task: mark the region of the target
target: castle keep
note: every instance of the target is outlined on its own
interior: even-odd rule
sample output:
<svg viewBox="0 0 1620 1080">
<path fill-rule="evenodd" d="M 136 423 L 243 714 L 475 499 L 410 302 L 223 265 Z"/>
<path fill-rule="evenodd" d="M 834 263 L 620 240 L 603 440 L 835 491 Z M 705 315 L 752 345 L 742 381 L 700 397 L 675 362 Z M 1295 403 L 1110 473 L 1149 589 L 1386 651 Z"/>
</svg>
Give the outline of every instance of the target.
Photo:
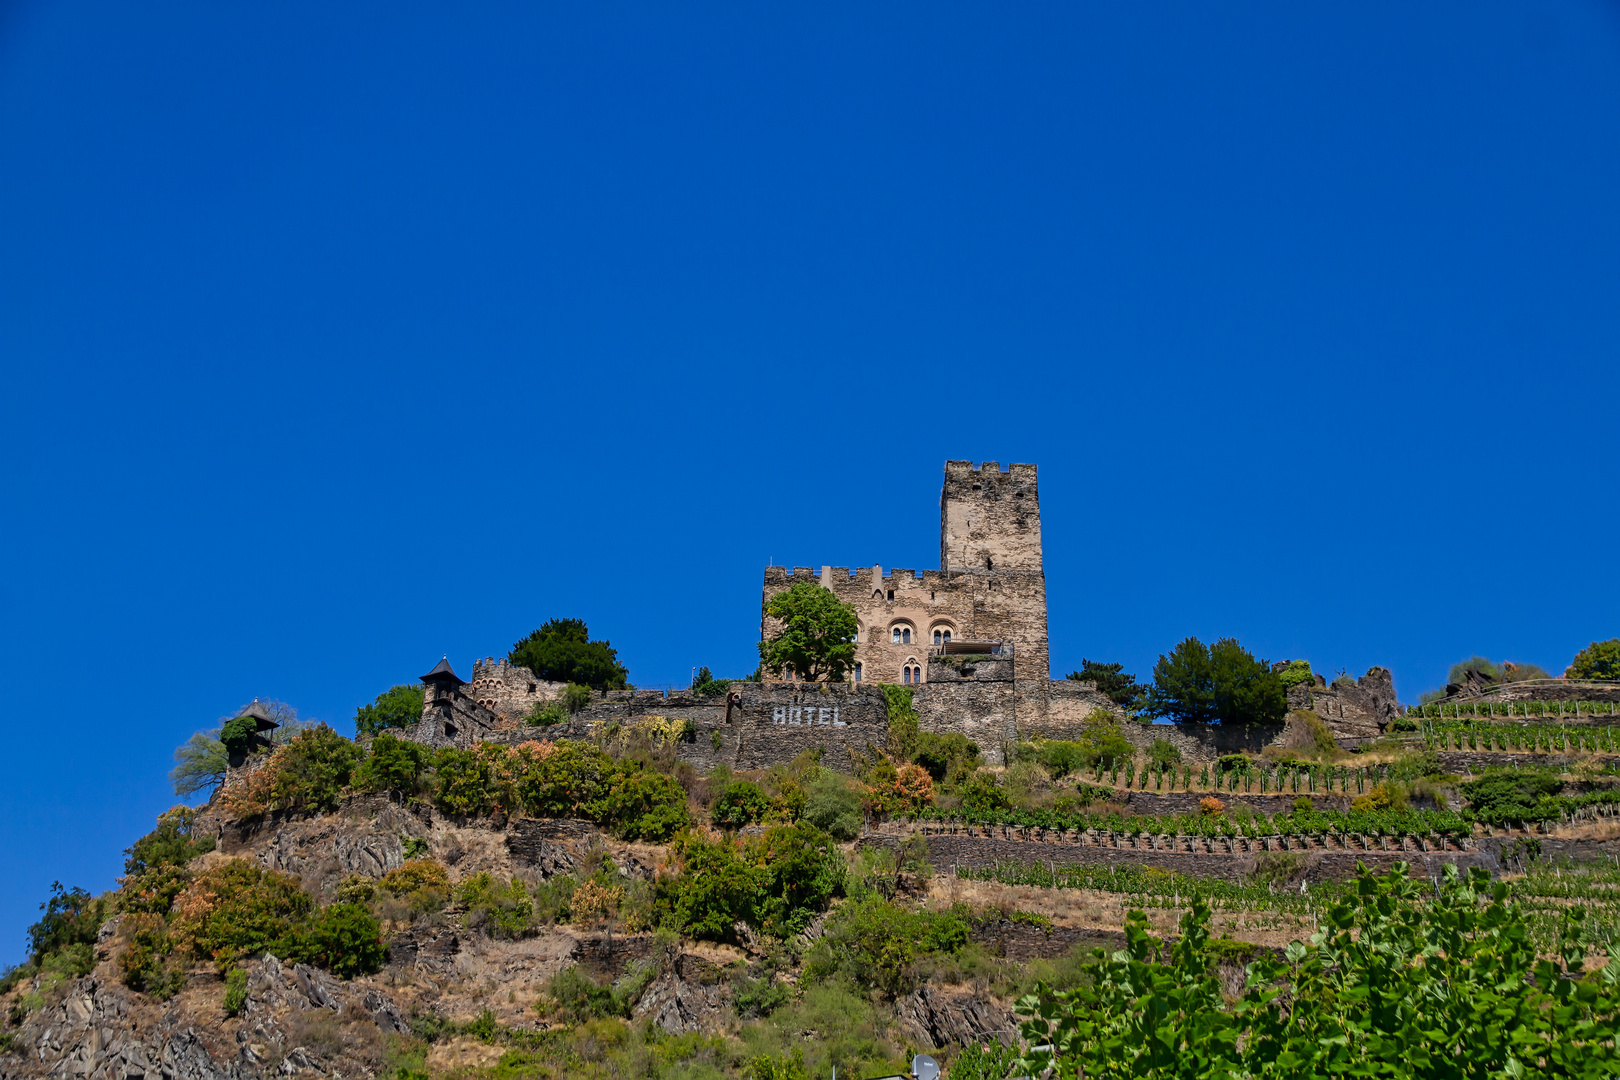
<svg viewBox="0 0 1620 1080">
<path fill-rule="evenodd" d="M 763 583 L 761 639 L 780 628 L 763 610 L 773 596 L 800 582 L 813 581 L 855 608 L 859 622 L 854 680 L 912 685 L 927 682 L 928 657 L 956 653 L 986 653 L 1006 658 L 1015 678 L 1045 682 L 1050 678 L 1037 468 L 1032 464 L 1014 464 L 1004 473 L 997 462 L 948 461 L 941 496 L 940 569 L 928 570 L 835 567 L 767 567 Z"/>
</svg>

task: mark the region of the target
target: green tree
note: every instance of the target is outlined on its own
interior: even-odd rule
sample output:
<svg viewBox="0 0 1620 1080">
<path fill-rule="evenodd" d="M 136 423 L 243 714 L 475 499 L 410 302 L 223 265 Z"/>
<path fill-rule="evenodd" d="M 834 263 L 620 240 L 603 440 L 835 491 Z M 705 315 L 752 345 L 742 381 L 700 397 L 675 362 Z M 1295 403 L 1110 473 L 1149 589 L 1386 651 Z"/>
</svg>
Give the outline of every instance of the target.
<svg viewBox="0 0 1620 1080">
<path fill-rule="evenodd" d="M 1463 684 L 1469 671 L 1474 671 L 1492 681 L 1502 681 L 1503 671 L 1500 665 L 1483 656 L 1475 655 L 1464 661 L 1452 665 L 1449 670 L 1447 680 L 1449 684 Z"/>
<path fill-rule="evenodd" d="M 514 645 L 508 656 L 509 662 L 531 669 L 539 678 L 549 681 L 578 683 L 598 690 L 623 688 L 627 685 L 628 670 L 618 662 L 616 652 L 607 640 L 590 641 L 585 621 L 577 619 L 552 619 Z"/>
<path fill-rule="evenodd" d="M 1297 685 L 1314 683 L 1314 674 L 1308 661 L 1302 660 L 1294 660 L 1288 662 L 1285 668 L 1278 673 L 1279 679 L 1285 690 Z"/>
<path fill-rule="evenodd" d="M 855 651 L 854 638 L 859 625 L 853 606 L 839 600 L 830 589 L 808 582 L 800 582 L 772 597 L 765 605 L 765 614 L 783 624 L 775 634 L 758 644 L 763 667 L 777 675 L 790 667 L 797 678 L 809 681 L 842 681 L 854 663 Z"/>
<path fill-rule="evenodd" d="M 256 745 L 257 720 L 251 716 L 240 715 L 225 722 L 220 730 L 219 739 L 229 759 L 239 761 L 252 752 Z"/>
<path fill-rule="evenodd" d="M 1134 710 L 1149 688 L 1136 682 L 1133 674 L 1123 673 L 1121 663 L 1097 663 L 1083 658 L 1081 669 L 1067 674 L 1066 679 L 1072 681 L 1088 681 L 1093 683 L 1099 691 L 1126 710 Z"/>
<path fill-rule="evenodd" d="M 420 719 L 424 706 L 424 690 L 420 684 L 402 684 L 393 687 L 376 697 L 373 703 L 358 707 L 355 718 L 355 727 L 358 736 L 371 736 L 387 729 L 404 728 L 416 723 Z"/>
<path fill-rule="evenodd" d="M 60 882 L 53 882 L 50 900 L 39 905 L 43 915 L 39 921 L 28 928 L 30 951 L 33 963 L 40 964 L 47 956 L 78 946 L 94 946 L 104 915 L 103 904 L 80 887 L 65 891 Z"/>
<path fill-rule="evenodd" d="M 410 794 L 419 788 L 421 775 L 428 762 L 430 751 L 419 743 L 398 738 L 388 731 L 384 731 L 372 741 L 369 755 L 354 770 L 352 776 L 354 786 L 360 790 L 375 792 L 395 791 Z"/>
<path fill-rule="evenodd" d="M 216 728 L 208 731 L 199 731 L 174 751 L 175 765 L 169 775 L 175 794 L 182 798 L 188 798 L 197 793 L 206 791 L 210 797 L 223 782 L 228 767 L 229 753 L 220 738 L 221 730 Z"/>
<path fill-rule="evenodd" d="M 1154 669 L 1154 682 L 1144 710 L 1150 715 L 1184 722 L 1238 724 L 1280 722 L 1287 711 L 1286 694 L 1279 676 L 1266 664 L 1241 647 L 1235 638 L 1222 638 L 1209 648 L 1194 636 L 1179 643 L 1169 656 L 1161 655 Z"/>
<path fill-rule="evenodd" d="M 1620 638 L 1613 638 L 1606 641 L 1596 641 L 1576 654 L 1565 674 L 1567 678 L 1593 680 L 1620 680 Z"/>
<path fill-rule="evenodd" d="M 919 719 L 913 707 L 913 687 L 890 684 L 883 684 L 887 717 L 889 721 L 886 745 L 889 755 L 897 761 L 904 762 L 910 760 L 916 750 L 920 734 Z"/>
<path fill-rule="evenodd" d="M 215 849 L 215 840 L 211 837 L 195 837 L 193 830 L 198 811 L 190 807 L 176 806 L 159 817 L 153 831 L 139 839 L 125 851 L 125 874 L 130 875 L 167 866 L 181 866 L 196 856 Z"/>
</svg>

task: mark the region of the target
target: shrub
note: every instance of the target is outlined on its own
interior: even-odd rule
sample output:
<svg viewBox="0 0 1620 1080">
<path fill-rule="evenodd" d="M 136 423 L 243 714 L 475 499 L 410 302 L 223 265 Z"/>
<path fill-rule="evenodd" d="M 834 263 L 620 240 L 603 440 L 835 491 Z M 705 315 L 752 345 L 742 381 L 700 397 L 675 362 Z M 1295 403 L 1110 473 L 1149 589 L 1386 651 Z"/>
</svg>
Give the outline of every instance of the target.
<svg viewBox="0 0 1620 1080">
<path fill-rule="evenodd" d="M 749 920 L 781 938 L 799 932 L 842 891 L 845 877 L 844 859 L 830 836 L 812 825 L 802 823 L 772 828 L 745 848 L 747 856 L 762 871 L 761 894 Z"/>
<path fill-rule="evenodd" d="M 267 762 L 243 780 L 225 791 L 226 807 L 239 818 L 250 818 L 281 809 L 303 808 L 327 812 L 336 809 L 340 796 L 364 754 L 360 748 L 323 723 L 301 731 L 287 743 L 275 749 Z"/>
<path fill-rule="evenodd" d="M 1083 722 L 1081 736 L 1078 741 L 1087 767 L 1094 767 L 1102 762 L 1119 761 L 1131 758 L 1135 752 L 1134 746 L 1124 735 L 1119 719 L 1111 713 L 1101 709 L 1091 712 Z"/>
<path fill-rule="evenodd" d="M 875 807 L 885 814 L 905 812 L 914 813 L 924 807 L 932 804 L 934 795 L 932 779 L 926 770 L 916 764 L 903 764 L 894 769 L 891 776 L 887 770 L 870 786 L 870 796 Z"/>
<path fill-rule="evenodd" d="M 1300 684 L 1310 685 L 1314 683 L 1314 675 L 1308 661 L 1302 660 L 1294 660 L 1288 662 L 1285 668 L 1277 673 L 1279 681 L 1285 690 Z"/>
<path fill-rule="evenodd" d="M 181 954 L 203 959 L 212 958 L 223 967 L 259 951 L 284 949 L 294 929 L 313 908 L 312 898 L 302 890 L 297 879 L 240 859 L 230 859 L 203 871 L 176 899 L 171 924 L 176 948 Z"/>
<path fill-rule="evenodd" d="M 382 941 L 379 922 L 360 904 L 339 902 L 328 906 L 291 935 L 286 950 L 289 959 L 322 967 L 345 979 L 379 971 L 386 959 L 386 949 Z"/>
<path fill-rule="evenodd" d="M 189 807 L 177 806 L 159 816 L 154 830 L 137 841 L 125 851 L 125 874 L 135 874 L 152 868 L 181 866 L 196 856 L 214 849 L 216 843 L 212 837 L 197 837 L 192 834 L 198 811 Z"/>
<path fill-rule="evenodd" d="M 910 991 L 916 983 L 916 963 L 922 953 L 957 953 L 969 940 L 968 924 L 955 912 L 914 911 L 902 907 L 874 893 L 842 904 L 828 919 L 822 936 L 811 949 L 804 967 L 805 979 L 836 977 L 862 987 L 874 989 L 893 999 Z"/>
<path fill-rule="evenodd" d="M 225 990 L 223 1004 L 226 1015 L 234 1017 L 240 1014 L 246 1003 L 247 995 L 247 974 L 245 969 L 237 967 L 230 970 L 225 979 Z"/>
<path fill-rule="evenodd" d="M 565 687 L 561 697 L 562 704 L 569 714 L 578 713 L 588 705 L 591 699 L 592 691 L 590 687 L 576 682 L 570 682 Z"/>
<path fill-rule="evenodd" d="M 1492 825 L 1549 820 L 1561 816 L 1561 808 L 1554 798 L 1562 788 L 1562 782 L 1555 774 L 1542 770 L 1494 770 L 1488 770 L 1478 779 L 1461 784 L 1460 788 L 1474 814 L 1480 820 Z"/>
<path fill-rule="evenodd" d="M 386 730 L 372 741 L 369 755 L 353 770 L 353 785 L 361 791 L 410 793 L 419 789 L 421 776 L 428 762 L 430 751 L 419 743 L 398 738 Z"/>
<path fill-rule="evenodd" d="M 1368 792 L 1352 800 L 1351 807 L 1354 811 L 1406 810 L 1408 802 L 1407 792 L 1398 784 L 1385 781 L 1377 784 Z"/>
<path fill-rule="evenodd" d="M 744 780 L 737 780 L 727 785 L 710 809 L 711 820 L 718 826 L 729 829 L 735 829 L 762 821 L 771 808 L 771 801 L 758 784 Z"/>
<path fill-rule="evenodd" d="M 726 692 L 730 685 L 731 680 L 714 678 L 709 667 L 703 666 L 698 669 L 692 685 L 692 692 L 702 696 L 717 696 Z"/>
<path fill-rule="evenodd" d="M 913 707 L 913 687 L 888 684 L 883 684 L 882 689 L 884 693 L 889 724 L 886 745 L 889 755 L 897 762 L 909 761 L 917 751 L 920 732 L 918 717 Z"/>
<path fill-rule="evenodd" d="M 230 761 L 239 762 L 254 750 L 256 746 L 263 745 L 257 741 L 258 726 L 256 718 L 242 714 L 223 723 L 218 737 Z"/>
<path fill-rule="evenodd" d="M 377 885 L 373 880 L 357 873 L 351 873 L 340 882 L 336 892 L 339 903 L 368 904 L 376 897 Z"/>
<path fill-rule="evenodd" d="M 160 916 L 149 914 L 127 915 L 120 929 L 125 945 L 118 959 L 121 980 L 131 989 L 162 1000 L 171 996 L 184 986 L 186 979 L 184 969 L 172 969 L 168 962 L 173 949 L 167 925 Z"/>
<path fill-rule="evenodd" d="M 609 780 L 605 790 L 589 807 L 592 819 L 607 827 L 620 839 L 632 841 L 665 842 L 690 824 L 685 791 L 670 777 L 633 763 L 624 763 Z"/>
<path fill-rule="evenodd" d="M 126 913 L 168 914 L 174 900 L 190 884 L 191 876 L 182 866 L 165 865 L 125 876 L 117 896 L 117 903 L 120 910 Z"/>
<path fill-rule="evenodd" d="M 1154 739 L 1149 752 L 1149 760 L 1152 765 L 1165 768 L 1180 764 L 1182 760 L 1182 755 L 1178 747 L 1167 739 L 1161 737 Z"/>
<path fill-rule="evenodd" d="M 954 732 L 943 734 L 928 732 L 918 732 L 915 739 L 915 749 L 911 757 L 912 762 L 923 767 L 936 783 L 943 781 L 953 771 L 970 767 L 978 761 L 980 754 L 979 746 L 959 733 Z"/>
<path fill-rule="evenodd" d="M 1220 800 L 1213 796 L 1206 796 L 1200 799 L 1200 814 L 1207 817 L 1217 816 L 1225 812 L 1227 806 Z"/>
<path fill-rule="evenodd" d="M 514 878 L 504 885 L 487 872 L 481 872 L 464 881 L 457 890 L 457 900 L 467 908 L 467 925 L 483 929 L 493 937 L 520 938 L 530 930 L 533 913 L 533 903 L 522 881 Z"/>
<path fill-rule="evenodd" d="M 681 867 L 676 877 L 659 879 L 659 904 L 673 924 L 694 937 L 722 941 L 733 938 L 735 924 L 750 919 L 767 878 L 766 874 L 746 860 L 736 846 L 726 841 L 708 841 L 694 834 L 688 834 L 673 845 L 672 853 Z"/>
<path fill-rule="evenodd" d="M 424 688 L 419 684 L 405 684 L 395 686 L 377 696 L 373 703 L 361 706 L 355 715 L 355 726 L 357 734 L 363 736 L 376 735 L 384 730 L 408 727 L 420 720 L 424 705 Z"/>
<path fill-rule="evenodd" d="M 851 841 L 859 835 L 863 823 L 859 797 L 852 787 L 848 779 L 831 769 L 819 769 L 806 786 L 806 800 L 802 816 L 803 820 L 840 841 Z"/>
<path fill-rule="evenodd" d="M 1500 665 L 1480 655 L 1475 655 L 1464 661 L 1452 665 L 1448 671 L 1447 684 L 1463 684 L 1469 671 L 1476 672 L 1491 681 L 1501 681 L 1503 674 Z"/>
<path fill-rule="evenodd" d="M 995 775 L 987 770 L 977 770 L 959 786 L 958 791 L 963 808 L 978 812 L 1006 809 L 1010 806 L 1006 791 L 999 784 Z"/>
<path fill-rule="evenodd" d="M 424 912 L 440 910 L 448 901 L 451 889 L 446 869 L 434 860 L 422 858 L 404 862 L 401 866 L 385 874 L 379 883 L 380 887 L 394 897 L 404 900 L 413 911 Z"/>
</svg>

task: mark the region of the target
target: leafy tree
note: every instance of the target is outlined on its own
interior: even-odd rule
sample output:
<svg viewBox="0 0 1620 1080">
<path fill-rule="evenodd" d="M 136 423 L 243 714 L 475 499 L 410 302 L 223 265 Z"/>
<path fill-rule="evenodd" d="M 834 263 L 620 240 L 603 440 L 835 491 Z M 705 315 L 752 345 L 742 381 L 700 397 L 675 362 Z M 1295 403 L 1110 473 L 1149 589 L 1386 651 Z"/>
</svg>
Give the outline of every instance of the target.
<svg viewBox="0 0 1620 1080">
<path fill-rule="evenodd" d="M 420 779 L 431 755 L 427 748 L 416 742 L 395 737 L 390 731 L 385 730 L 371 742 L 369 755 L 353 770 L 352 781 L 357 790 L 373 792 L 396 791 L 409 794 L 416 791 L 420 785 Z"/>
<path fill-rule="evenodd" d="M 224 966 L 246 955 L 268 950 L 284 956 L 294 930 L 313 910 L 313 898 L 301 889 L 298 878 L 270 870 L 244 859 L 231 859 L 204 870 L 188 890 L 178 898 L 171 926 L 184 951 L 198 959 L 212 959 Z"/>
<path fill-rule="evenodd" d="M 160 816 L 153 831 L 139 839 L 125 851 L 125 874 L 133 874 L 168 866 L 182 866 L 196 856 L 214 849 L 216 843 L 212 837 L 195 837 L 193 830 L 198 811 L 190 807 L 176 806 Z"/>
<path fill-rule="evenodd" d="M 239 762 L 255 749 L 258 730 L 256 717 L 241 715 L 224 722 L 218 738 L 227 754 L 229 760 Z"/>
<path fill-rule="evenodd" d="M 675 925 L 694 937 L 721 941 L 733 938 L 735 924 L 746 921 L 752 914 L 766 879 L 763 872 L 743 857 L 737 846 L 725 840 L 709 841 L 694 834 L 688 834 L 672 848 L 682 868 L 677 877 L 659 879 L 659 902 Z"/>
<path fill-rule="evenodd" d="M 64 889 L 59 881 L 52 884 L 50 898 L 39 906 L 44 915 L 27 929 L 33 964 L 41 964 L 48 956 L 79 946 L 93 946 L 105 914 L 104 905 L 82 888 Z"/>
<path fill-rule="evenodd" d="M 354 770 L 365 754 L 362 749 L 323 723 L 305 730 L 276 752 L 276 760 L 265 769 L 275 769 L 271 797 L 276 808 L 307 807 L 329 812 L 336 809 L 343 788 L 348 785 Z"/>
<path fill-rule="evenodd" d="M 853 606 L 839 600 L 831 590 L 809 582 L 800 582 L 772 597 L 765 605 L 765 615 L 782 623 L 781 628 L 771 637 L 758 643 L 762 666 L 777 675 L 790 667 L 797 678 L 809 681 L 842 681 L 854 663 L 855 653 L 854 637 L 859 626 Z"/>
<path fill-rule="evenodd" d="M 361 706 L 356 712 L 355 725 L 357 735 L 369 737 L 387 729 L 408 727 L 420 720 L 424 705 L 424 688 L 419 684 L 402 684 L 393 687 L 376 697 L 373 703 Z"/>
<path fill-rule="evenodd" d="M 1504 680 L 1508 682 L 1517 682 L 1552 678 L 1548 672 L 1539 665 L 1531 663 L 1504 661 L 1502 665 Z"/>
<path fill-rule="evenodd" d="M 803 930 L 844 888 L 845 866 L 842 854 L 828 834 L 806 822 L 769 829 L 745 848 L 749 858 L 763 870 L 760 894 L 751 920 L 777 937 L 785 937 Z"/>
<path fill-rule="evenodd" d="M 1133 674 L 1122 673 L 1123 663 L 1098 663 L 1082 658 L 1082 669 L 1070 673 L 1065 677 L 1069 681 L 1091 681 L 1100 692 L 1107 696 L 1116 704 L 1127 710 L 1134 710 L 1149 688 L 1136 682 Z"/>
<path fill-rule="evenodd" d="M 1209 648 L 1193 636 L 1179 643 L 1169 656 L 1161 655 L 1154 669 L 1154 683 L 1147 700 L 1146 713 L 1185 722 L 1236 724 L 1280 722 L 1287 711 L 1286 694 L 1278 675 L 1231 638 L 1222 638 Z"/>
<path fill-rule="evenodd" d="M 1083 722 L 1080 737 L 1074 744 L 1077 748 L 1082 762 L 1090 768 L 1104 762 L 1120 761 L 1132 758 L 1136 747 L 1125 737 L 1119 718 L 1102 709 L 1094 709 Z"/>
<path fill-rule="evenodd" d="M 1613 638 L 1606 641 L 1594 642 L 1576 654 L 1565 674 L 1567 678 L 1594 680 L 1620 680 L 1620 638 Z"/>
<path fill-rule="evenodd" d="M 967 770 L 975 766 L 980 756 L 980 749 L 978 745 L 957 732 L 943 733 L 917 732 L 915 749 L 911 757 L 912 762 L 923 767 L 936 782 L 943 782 L 951 772 Z"/>
<path fill-rule="evenodd" d="M 210 797 L 224 781 L 229 761 L 229 753 L 220 738 L 221 729 L 195 732 L 192 737 L 174 751 L 175 766 L 169 775 L 175 794 L 183 799 L 206 790 Z"/>
<path fill-rule="evenodd" d="M 530 669 L 540 678 L 548 681 L 578 683 L 598 690 L 623 688 L 627 685 L 628 670 L 618 662 L 616 652 L 607 640 L 589 641 L 587 624 L 581 619 L 552 619 L 514 645 L 508 656 L 510 662 Z"/>
<path fill-rule="evenodd" d="M 863 822 L 859 796 L 845 777 L 833 770 L 822 768 L 806 783 L 806 799 L 801 819 L 832 836 L 836 840 L 846 842 L 858 837 Z"/>
<path fill-rule="evenodd" d="M 919 720 L 913 706 L 913 687 L 890 684 L 882 684 L 889 723 L 886 744 L 889 755 L 897 761 L 904 762 L 910 760 L 915 751 L 920 733 Z"/>
<path fill-rule="evenodd" d="M 589 806 L 592 819 L 605 826 L 622 840 L 662 843 L 690 825 L 685 790 L 670 777 L 634 762 L 623 762 L 610 774 L 602 794 Z"/>
<path fill-rule="evenodd" d="M 694 693 L 704 696 L 715 696 L 725 693 L 729 687 L 732 680 L 714 678 L 709 667 L 703 666 L 697 670 L 692 687 Z"/>
<path fill-rule="evenodd" d="M 322 967 L 345 979 L 378 971 L 386 960 L 387 950 L 382 941 L 380 923 L 363 905 L 341 902 L 330 905 L 292 934 L 286 947 L 288 960 Z"/>
</svg>

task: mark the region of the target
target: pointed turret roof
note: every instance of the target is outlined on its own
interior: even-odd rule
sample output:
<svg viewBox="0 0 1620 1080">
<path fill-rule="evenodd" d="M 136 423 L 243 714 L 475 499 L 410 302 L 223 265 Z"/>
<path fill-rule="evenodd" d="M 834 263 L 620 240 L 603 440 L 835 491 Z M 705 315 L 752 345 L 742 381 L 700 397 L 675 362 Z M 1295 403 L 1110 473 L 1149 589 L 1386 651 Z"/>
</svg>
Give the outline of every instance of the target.
<svg viewBox="0 0 1620 1080">
<path fill-rule="evenodd" d="M 240 716 L 253 718 L 256 723 L 256 730 L 261 731 L 277 729 L 280 725 L 272 719 L 266 707 L 257 698 L 248 706 L 241 711 Z"/>
<path fill-rule="evenodd" d="M 466 681 L 457 676 L 449 664 L 446 656 L 430 672 L 420 678 L 422 682 L 453 682 L 456 686 L 465 685 Z"/>
</svg>

